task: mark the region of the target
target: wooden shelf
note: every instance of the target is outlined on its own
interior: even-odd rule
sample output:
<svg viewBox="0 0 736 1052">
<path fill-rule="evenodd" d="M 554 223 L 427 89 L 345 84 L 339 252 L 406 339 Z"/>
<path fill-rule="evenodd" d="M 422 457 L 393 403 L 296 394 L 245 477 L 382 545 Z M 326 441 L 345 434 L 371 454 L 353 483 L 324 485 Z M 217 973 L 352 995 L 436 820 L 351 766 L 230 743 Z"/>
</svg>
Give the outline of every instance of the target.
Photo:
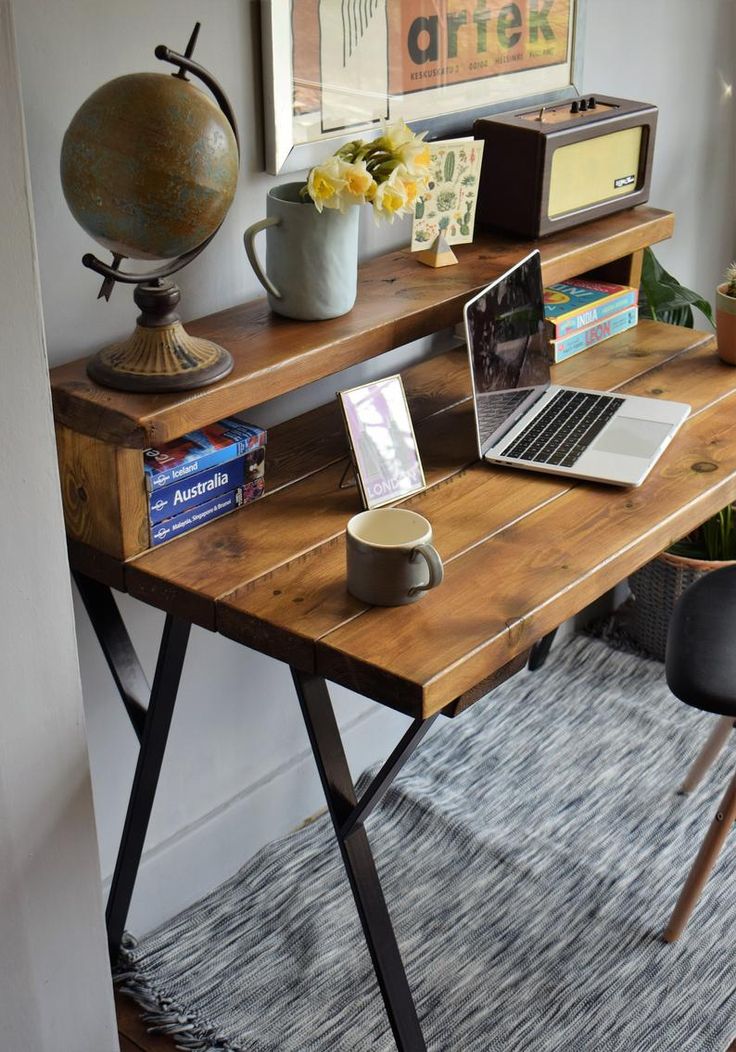
<svg viewBox="0 0 736 1052">
<path fill-rule="evenodd" d="M 405 250 L 389 253 L 360 266 L 358 299 L 353 312 L 328 322 L 297 322 L 272 315 L 263 298 L 187 323 L 190 333 L 212 339 L 229 349 L 236 363 L 227 379 L 198 391 L 167 395 L 136 395 L 100 387 L 86 376 L 86 358 L 57 367 L 50 372 L 55 419 L 72 430 L 119 447 L 145 449 L 328 376 L 460 321 L 463 302 L 536 246 L 542 253 L 544 281 L 551 283 L 622 260 L 649 245 L 671 237 L 675 218 L 668 212 L 645 206 L 615 214 L 537 242 L 479 233 L 472 245 L 456 247 L 459 265 L 435 271 L 420 265 Z"/>
</svg>

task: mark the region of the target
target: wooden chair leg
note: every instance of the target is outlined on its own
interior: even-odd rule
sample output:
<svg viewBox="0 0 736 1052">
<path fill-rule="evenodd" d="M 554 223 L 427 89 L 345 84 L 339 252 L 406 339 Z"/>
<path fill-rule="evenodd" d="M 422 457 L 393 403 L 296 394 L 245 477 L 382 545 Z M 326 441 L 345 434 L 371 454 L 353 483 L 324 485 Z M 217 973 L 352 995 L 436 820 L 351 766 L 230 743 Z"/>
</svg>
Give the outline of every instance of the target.
<svg viewBox="0 0 736 1052">
<path fill-rule="evenodd" d="M 706 883 L 736 817 L 736 775 L 734 775 L 722 800 L 689 873 L 663 937 L 666 942 L 673 942 L 681 935 Z"/>
<path fill-rule="evenodd" d="M 689 770 L 679 790 L 680 794 L 687 795 L 695 789 L 718 756 L 726 743 L 734 727 L 734 718 L 729 716 L 720 716 L 698 755 Z"/>
</svg>

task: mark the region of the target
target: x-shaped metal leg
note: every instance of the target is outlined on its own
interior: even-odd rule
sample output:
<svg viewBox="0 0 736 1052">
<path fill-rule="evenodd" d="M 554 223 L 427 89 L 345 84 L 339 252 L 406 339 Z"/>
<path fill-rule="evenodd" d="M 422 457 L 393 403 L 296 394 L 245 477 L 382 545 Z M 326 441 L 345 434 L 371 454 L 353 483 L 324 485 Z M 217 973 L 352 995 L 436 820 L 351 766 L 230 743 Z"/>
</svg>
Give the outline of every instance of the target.
<svg viewBox="0 0 736 1052">
<path fill-rule="evenodd" d="M 147 709 L 140 696 L 148 691 L 146 680 L 110 589 L 76 572 L 75 580 L 119 692 L 140 742 L 139 753 L 106 909 L 106 920 L 109 951 L 113 965 L 117 959 L 139 866 L 175 704 L 191 626 L 190 622 L 167 614 L 160 646 L 154 680 Z"/>
<path fill-rule="evenodd" d="M 427 1052 L 387 906 L 384 897 L 363 821 L 380 800 L 401 768 L 425 735 L 436 717 L 415 720 L 360 800 L 356 798 L 355 791 L 325 679 L 291 669 L 294 681 L 340 849 L 390 1023 L 399 1052 Z"/>
<path fill-rule="evenodd" d="M 291 670 L 340 848 L 389 1020 L 399 1052 L 427 1052 L 365 828 L 364 823 L 437 717 L 414 721 L 363 795 L 358 801 L 326 684 L 323 678 Z M 109 951 L 113 964 L 117 958 L 138 871 L 186 653 L 191 623 L 167 614 L 148 706 L 142 700 L 149 688 L 110 588 L 79 573 L 73 574 L 119 692 L 141 745 L 106 910 Z"/>
</svg>

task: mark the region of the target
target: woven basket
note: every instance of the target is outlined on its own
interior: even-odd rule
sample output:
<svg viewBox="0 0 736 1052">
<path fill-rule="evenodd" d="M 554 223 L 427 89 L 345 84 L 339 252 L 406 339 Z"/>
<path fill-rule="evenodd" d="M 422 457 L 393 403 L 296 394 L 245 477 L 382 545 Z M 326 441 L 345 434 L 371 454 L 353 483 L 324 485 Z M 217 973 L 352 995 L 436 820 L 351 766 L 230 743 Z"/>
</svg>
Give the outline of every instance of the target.
<svg viewBox="0 0 736 1052">
<path fill-rule="evenodd" d="M 717 561 L 697 560 L 664 552 L 629 577 L 629 586 L 634 597 L 626 628 L 628 633 L 646 650 L 654 657 L 664 660 L 669 623 L 675 603 L 686 589 L 697 580 L 712 570 L 729 565 L 735 565 L 733 561 Z"/>
</svg>

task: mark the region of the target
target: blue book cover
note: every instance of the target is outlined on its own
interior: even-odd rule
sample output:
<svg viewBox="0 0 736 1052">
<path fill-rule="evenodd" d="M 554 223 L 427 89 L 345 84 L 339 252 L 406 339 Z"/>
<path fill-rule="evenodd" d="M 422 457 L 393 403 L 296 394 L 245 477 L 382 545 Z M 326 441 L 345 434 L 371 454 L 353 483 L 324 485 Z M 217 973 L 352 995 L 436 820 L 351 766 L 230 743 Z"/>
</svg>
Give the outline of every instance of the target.
<svg viewBox="0 0 736 1052">
<path fill-rule="evenodd" d="M 575 279 L 568 282 L 561 282 L 544 289 L 545 317 L 548 323 L 549 339 L 558 340 L 638 303 L 638 290 L 632 287 L 582 279 Z"/>
<path fill-rule="evenodd" d="M 146 484 L 148 491 L 155 491 L 202 471 L 224 464 L 266 444 L 266 430 L 247 423 L 236 417 L 230 417 L 183 436 L 156 449 L 144 450 L 144 467 Z"/>
<path fill-rule="evenodd" d="M 265 487 L 263 478 L 259 478 L 254 481 L 199 505 L 186 512 L 159 523 L 150 526 L 150 540 L 152 548 L 193 530 L 259 498 L 263 494 Z"/>
<path fill-rule="evenodd" d="M 634 306 L 599 322 L 597 322 L 562 340 L 554 341 L 554 362 L 560 362 L 578 353 L 636 325 L 638 320 L 638 307 Z"/>
<path fill-rule="evenodd" d="M 235 489 L 264 475 L 265 461 L 265 449 L 262 447 L 220 466 L 216 466 L 149 493 L 149 521 L 154 524 L 177 515 L 181 515 L 196 506 Z"/>
</svg>

